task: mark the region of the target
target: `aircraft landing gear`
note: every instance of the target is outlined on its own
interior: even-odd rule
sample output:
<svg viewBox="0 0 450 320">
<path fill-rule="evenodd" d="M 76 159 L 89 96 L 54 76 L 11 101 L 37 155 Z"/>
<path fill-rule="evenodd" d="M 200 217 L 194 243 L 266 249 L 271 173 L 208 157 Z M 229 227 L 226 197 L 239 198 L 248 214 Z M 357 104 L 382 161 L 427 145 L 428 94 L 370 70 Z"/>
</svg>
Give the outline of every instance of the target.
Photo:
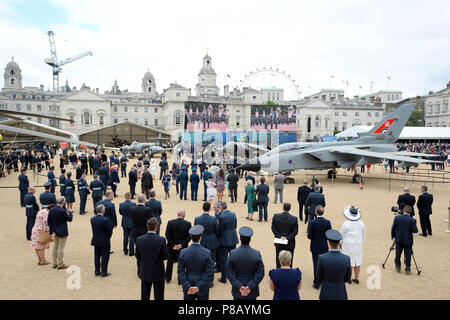
<svg viewBox="0 0 450 320">
<path fill-rule="evenodd" d="M 329 170 L 327 174 L 327 178 L 330 179 L 336 179 L 336 170 Z"/>
<path fill-rule="evenodd" d="M 358 183 L 362 182 L 362 176 L 360 174 L 356 173 L 353 175 L 352 182 L 354 183 Z"/>
</svg>

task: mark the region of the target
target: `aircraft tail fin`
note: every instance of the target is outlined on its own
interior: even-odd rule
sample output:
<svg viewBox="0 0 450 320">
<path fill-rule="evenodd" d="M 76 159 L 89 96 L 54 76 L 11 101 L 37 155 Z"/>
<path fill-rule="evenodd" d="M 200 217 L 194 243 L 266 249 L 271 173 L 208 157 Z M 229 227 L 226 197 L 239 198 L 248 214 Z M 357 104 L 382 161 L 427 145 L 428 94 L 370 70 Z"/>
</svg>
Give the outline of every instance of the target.
<svg viewBox="0 0 450 320">
<path fill-rule="evenodd" d="M 392 142 L 398 139 L 412 112 L 415 108 L 415 104 L 408 103 L 410 104 L 405 104 L 398 107 L 390 113 L 383 117 L 381 121 L 376 124 L 365 136 L 375 136 L 377 140 L 379 139 L 383 139 L 389 142 Z"/>
</svg>

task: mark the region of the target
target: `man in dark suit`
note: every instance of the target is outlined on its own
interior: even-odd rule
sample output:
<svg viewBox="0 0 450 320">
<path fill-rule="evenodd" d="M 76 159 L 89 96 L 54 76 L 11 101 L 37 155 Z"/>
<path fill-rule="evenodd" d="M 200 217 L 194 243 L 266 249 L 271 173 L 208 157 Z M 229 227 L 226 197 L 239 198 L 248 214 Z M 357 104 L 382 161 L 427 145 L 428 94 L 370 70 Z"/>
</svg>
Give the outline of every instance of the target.
<svg viewBox="0 0 450 320">
<path fill-rule="evenodd" d="M 110 171 L 109 180 L 109 185 L 110 185 L 115 197 L 117 197 L 116 191 L 117 189 L 118 184 L 120 183 L 120 179 L 118 173 L 118 165 L 114 165 L 113 169 Z"/>
<path fill-rule="evenodd" d="M 28 191 L 29 183 L 28 177 L 27 177 L 25 168 L 22 168 L 21 173 L 18 178 L 19 182 L 20 198 L 20 203 L 21 207 L 25 207 L 25 205 L 24 198 Z"/>
<path fill-rule="evenodd" d="M 420 235 L 426 237 L 429 233 L 430 237 L 432 235 L 432 231 L 430 219 L 430 216 L 432 213 L 433 195 L 427 192 L 427 186 L 422 186 L 421 189 L 422 194 L 418 198 L 417 204 L 422 232 Z"/>
<path fill-rule="evenodd" d="M 320 255 L 318 259 L 318 264 L 316 273 L 318 278 L 322 285 L 319 297 L 320 300 L 347 300 L 347 295 L 345 283 L 351 281 L 351 268 L 350 257 L 340 252 L 339 248 L 339 244 L 342 239 L 342 235 L 336 230 L 328 230 L 325 235 L 328 241 L 329 251 L 326 253 Z"/>
<path fill-rule="evenodd" d="M 108 218 L 104 217 L 105 209 L 104 205 L 100 205 L 96 209 L 96 215 L 91 218 L 92 236 L 91 245 L 94 246 L 94 256 L 95 272 L 95 276 L 99 276 L 106 277 L 110 275 L 108 272 L 108 265 L 110 254 L 110 239 L 112 235 L 113 226 L 110 223 Z"/>
<path fill-rule="evenodd" d="M 103 165 L 99 170 L 99 175 L 100 179 L 103 183 L 104 187 L 103 191 L 103 195 L 106 195 L 108 183 L 109 181 L 109 171 L 106 160 L 105 162 L 104 160 Z"/>
<path fill-rule="evenodd" d="M 308 214 L 306 217 L 305 224 L 308 220 L 312 221 L 315 217 L 316 208 L 319 204 L 320 205 L 324 208 L 326 204 L 324 195 L 320 192 L 320 186 L 315 184 L 314 188 L 314 192 L 311 192 L 307 197 L 305 204 Z M 325 243 L 326 245 L 326 240 Z"/>
<path fill-rule="evenodd" d="M 39 210 L 39 206 L 37 204 L 36 199 L 34 195 L 35 191 L 35 187 L 28 187 L 28 193 L 25 195 L 24 200 L 25 205 L 26 209 L 26 215 L 27 219 L 26 228 L 26 236 L 27 240 L 31 240 L 32 229 L 35 223 L 36 215 Z"/>
<path fill-rule="evenodd" d="M 407 187 L 405 187 L 404 190 L 404 194 L 398 196 L 398 200 L 397 203 L 400 210 L 404 210 L 402 209 L 407 205 L 411 207 L 412 209 L 411 216 L 412 218 L 415 214 L 414 210 L 414 206 L 416 202 L 416 200 L 414 196 L 410 194 L 410 189 Z"/>
<path fill-rule="evenodd" d="M 53 238 L 53 269 L 58 268 L 59 270 L 68 268 L 68 266 L 63 263 L 64 250 L 68 236 L 68 227 L 67 222 L 71 222 L 73 218 L 73 211 L 68 211 L 65 207 L 66 201 L 64 197 L 60 197 L 57 202 L 57 206 L 51 208 L 49 213 L 47 223 L 48 221 L 49 231 L 50 235 L 55 234 Z"/>
<path fill-rule="evenodd" d="M 331 224 L 329 220 L 323 218 L 324 209 L 322 205 L 317 205 L 315 211 L 316 209 L 316 219 L 311 220 L 308 225 L 307 236 L 311 241 L 310 244 L 310 250 L 312 254 L 314 278 L 313 285 L 315 289 L 319 288 L 321 283 L 317 276 L 317 264 L 319 255 L 328 252 L 328 247 L 326 235 L 326 231 L 332 229 Z"/>
<path fill-rule="evenodd" d="M 184 295 L 184 300 L 209 300 L 209 288 L 214 274 L 210 251 L 200 245 L 201 237 L 204 228 L 200 225 L 194 225 L 189 231 L 192 242 L 191 246 L 182 250 L 181 250 L 178 261 L 178 279 L 181 279 Z"/>
<path fill-rule="evenodd" d="M 128 176 L 129 179 L 128 183 L 130 188 L 131 198 L 133 200 L 136 193 L 135 191 L 137 182 L 138 180 L 138 176 L 136 168 L 136 166 L 132 166 Z"/>
<path fill-rule="evenodd" d="M 165 276 L 164 265 L 164 260 L 167 260 L 168 256 L 168 250 L 166 244 L 166 239 L 156 234 L 156 230 L 158 226 L 158 222 L 156 218 L 152 217 L 146 223 L 148 231 L 147 234 L 140 236 L 136 241 L 136 255 L 138 266 L 138 274 L 141 281 L 141 300 L 150 300 L 150 296 L 152 285 L 154 288 L 154 296 L 155 300 L 164 300 L 164 280 Z"/>
<path fill-rule="evenodd" d="M 235 169 L 231 169 L 230 172 L 227 177 L 228 185 L 229 191 L 230 189 L 231 199 L 231 203 L 237 202 L 237 195 L 239 176 L 235 173 Z"/>
<path fill-rule="evenodd" d="M 115 208 L 115 204 L 112 202 L 114 198 L 114 194 L 112 191 L 108 191 L 106 196 L 107 198 L 98 202 L 98 204 L 103 204 L 105 208 L 105 210 L 104 217 L 108 218 L 115 229 L 117 226 L 117 217 Z"/>
<path fill-rule="evenodd" d="M 151 210 L 152 208 L 153 216 L 157 218 L 158 222 L 158 228 L 156 232 L 159 236 L 160 232 L 160 227 L 162 223 L 161 217 L 162 213 L 162 205 L 160 201 L 156 199 L 156 194 L 155 190 L 151 190 L 149 196 L 150 194 L 150 200 L 148 200 L 145 204 L 145 206 L 150 208 Z"/>
<path fill-rule="evenodd" d="M 142 172 L 141 181 L 141 192 L 146 195 L 147 200 L 148 199 L 150 195 L 150 191 L 153 187 L 153 178 L 147 168 L 145 168 L 143 174 Z"/>
<path fill-rule="evenodd" d="M 119 212 L 122 217 L 121 225 L 123 229 L 123 251 L 125 255 L 133 256 L 135 253 L 134 247 L 135 247 L 134 237 L 133 222 L 128 213 L 131 207 L 136 206 L 136 203 L 131 201 L 131 192 L 126 192 L 125 195 L 125 201 L 119 204 Z"/>
<path fill-rule="evenodd" d="M 313 190 L 309 187 L 308 186 L 308 180 L 303 180 L 303 185 L 298 188 L 297 197 L 297 198 L 299 205 L 299 215 L 300 221 L 303 221 L 303 212 L 305 212 L 305 223 L 306 225 L 308 213 L 305 206 L 306 200 L 308 196 Z"/>
<path fill-rule="evenodd" d="M 286 250 L 291 252 L 292 257 L 291 264 L 291 268 L 294 254 L 295 246 L 295 237 L 298 233 L 298 222 L 297 218 L 289 213 L 291 208 L 291 204 L 287 202 L 283 204 L 283 213 L 277 214 L 274 215 L 272 221 L 272 231 L 275 237 L 283 240 L 287 240 L 289 242 L 286 244 L 275 244 L 276 250 L 276 267 L 280 269 L 281 265 L 279 259 L 279 254 L 282 250 Z"/>
<path fill-rule="evenodd" d="M 232 295 L 235 300 L 255 300 L 259 295 L 259 284 L 264 277 L 264 264 L 260 252 L 250 247 L 249 244 L 253 235 L 253 230 L 248 227 L 243 227 L 239 230 L 241 246 L 231 251 L 226 270 L 227 277 L 232 285 Z"/>
<path fill-rule="evenodd" d="M 256 193 L 258 196 L 258 201 L 257 199 L 259 210 L 259 220 L 257 221 L 261 222 L 264 215 L 264 219 L 267 223 L 268 219 L 268 214 L 267 210 L 269 199 L 268 195 L 269 193 L 269 187 L 265 182 L 265 178 L 261 176 L 260 183 L 256 189 Z"/>
<path fill-rule="evenodd" d="M 149 218 L 154 217 L 153 212 L 151 208 L 145 206 L 146 195 L 140 194 L 137 198 L 138 202 L 137 202 L 136 206 L 131 207 L 125 215 L 127 215 L 133 220 L 134 235 L 135 241 L 139 237 L 147 233 L 147 228 L 146 224 Z"/>
<path fill-rule="evenodd" d="M 218 222 L 219 248 L 220 265 L 221 271 L 221 276 L 218 280 L 223 283 L 226 283 L 226 269 L 228 258 L 229 252 L 234 249 L 239 242 L 237 235 L 236 229 L 237 225 L 237 219 L 235 213 L 228 210 L 225 202 L 220 202 L 221 213 Z"/>
<path fill-rule="evenodd" d="M 218 217 L 212 216 L 209 214 L 211 207 L 209 202 L 204 202 L 202 207 L 203 211 L 203 214 L 195 218 L 194 225 L 201 225 L 204 229 L 202 233 L 201 243 L 200 241 L 201 246 L 211 251 L 211 257 L 213 264 L 218 262 L 216 258 L 219 256 L 218 253 L 219 242 L 218 239 Z"/>
<path fill-rule="evenodd" d="M 408 205 L 403 208 L 403 214 L 400 214 L 395 217 L 391 230 L 391 237 L 394 241 L 395 238 L 395 246 L 396 252 L 395 263 L 397 272 L 401 272 L 401 263 L 400 261 L 402 252 L 404 251 L 405 257 L 405 271 L 408 275 L 411 270 L 411 256 L 413 252 L 412 248 L 413 244 L 413 234 L 418 232 L 415 219 L 411 217 L 412 208 Z"/>
<path fill-rule="evenodd" d="M 181 172 L 179 175 L 180 191 L 180 200 L 187 200 L 187 188 L 189 177 L 187 171 L 187 167 L 183 165 L 181 168 Z"/>
<path fill-rule="evenodd" d="M 189 231 L 191 227 L 191 223 L 185 220 L 185 210 L 182 209 L 177 211 L 177 219 L 175 219 L 168 221 L 165 234 L 167 240 L 167 244 L 169 252 L 169 255 L 167 263 L 165 279 L 169 284 L 172 278 L 173 266 L 174 262 L 178 261 L 179 254 L 182 249 L 187 248 L 190 240 Z M 180 278 L 178 284 L 182 285 L 181 284 L 181 280 Z"/>
</svg>

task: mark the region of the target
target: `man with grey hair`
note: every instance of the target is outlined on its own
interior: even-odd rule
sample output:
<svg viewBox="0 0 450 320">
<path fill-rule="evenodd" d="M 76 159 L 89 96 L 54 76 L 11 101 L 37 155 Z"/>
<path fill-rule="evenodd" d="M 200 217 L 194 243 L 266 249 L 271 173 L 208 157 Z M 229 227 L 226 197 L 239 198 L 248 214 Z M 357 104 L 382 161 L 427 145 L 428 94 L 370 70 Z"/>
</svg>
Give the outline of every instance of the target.
<svg viewBox="0 0 450 320">
<path fill-rule="evenodd" d="M 397 203 L 400 210 L 403 211 L 403 208 L 407 205 L 411 206 L 412 210 L 411 215 L 412 218 L 415 214 L 414 209 L 415 202 L 416 204 L 416 200 L 415 196 L 412 195 L 411 196 L 409 187 L 405 187 L 404 190 L 404 194 L 398 196 L 398 200 Z"/>
<path fill-rule="evenodd" d="M 64 250 L 66 243 L 68 235 L 68 229 L 67 222 L 71 222 L 73 218 L 73 214 L 72 210 L 68 211 L 64 206 L 66 202 L 65 197 L 60 197 L 57 201 L 57 206 L 51 208 L 49 213 L 47 223 L 48 221 L 49 231 L 50 235 L 55 234 L 54 238 L 53 255 L 53 269 L 58 268 L 59 270 L 68 268 L 68 266 L 63 263 Z"/>
<path fill-rule="evenodd" d="M 104 217 L 105 210 L 105 206 L 103 204 L 99 204 L 96 208 L 96 215 L 90 219 L 92 230 L 92 234 L 91 245 L 94 246 L 94 254 L 95 276 L 99 276 L 106 277 L 111 274 L 107 272 L 110 253 L 110 239 L 112 235 L 113 227 L 108 218 Z"/>
<path fill-rule="evenodd" d="M 151 217 L 155 217 L 153 210 L 145 205 L 146 195 L 142 194 L 138 194 L 137 199 L 138 203 L 134 206 L 129 209 L 128 212 L 124 213 L 124 216 L 130 216 L 133 222 L 134 232 L 134 238 L 135 240 L 139 237 L 147 233 L 148 232 L 147 227 L 147 222 Z"/>
<path fill-rule="evenodd" d="M 187 248 L 190 240 L 189 230 L 191 227 L 191 223 L 185 220 L 186 213 L 184 209 L 180 209 L 177 213 L 177 218 L 172 220 L 168 221 L 166 229 L 165 236 L 167 240 L 167 245 L 169 253 L 166 270 L 165 278 L 167 283 L 171 283 L 170 282 L 172 278 L 173 266 L 174 262 L 178 261 L 179 254 L 182 249 Z M 179 279 L 178 284 L 181 284 L 181 279 Z"/>
</svg>

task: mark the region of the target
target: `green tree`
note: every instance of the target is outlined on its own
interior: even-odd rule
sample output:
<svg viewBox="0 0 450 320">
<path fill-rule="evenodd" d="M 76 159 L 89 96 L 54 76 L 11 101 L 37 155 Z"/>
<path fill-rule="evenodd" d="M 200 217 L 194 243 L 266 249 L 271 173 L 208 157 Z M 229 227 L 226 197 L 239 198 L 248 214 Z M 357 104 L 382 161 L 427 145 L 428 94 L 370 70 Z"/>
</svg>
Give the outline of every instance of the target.
<svg viewBox="0 0 450 320">
<path fill-rule="evenodd" d="M 406 126 L 411 127 L 423 127 L 424 125 L 423 120 L 422 122 L 423 116 L 423 112 L 421 111 L 416 111 L 416 110 L 412 112 L 411 115 L 406 124 Z"/>
<path fill-rule="evenodd" d="M 278 105 L 278 104 L 270 100 L 269 99 L 266 103 L 266 105 L 274 106 Z"/>
</svg>

